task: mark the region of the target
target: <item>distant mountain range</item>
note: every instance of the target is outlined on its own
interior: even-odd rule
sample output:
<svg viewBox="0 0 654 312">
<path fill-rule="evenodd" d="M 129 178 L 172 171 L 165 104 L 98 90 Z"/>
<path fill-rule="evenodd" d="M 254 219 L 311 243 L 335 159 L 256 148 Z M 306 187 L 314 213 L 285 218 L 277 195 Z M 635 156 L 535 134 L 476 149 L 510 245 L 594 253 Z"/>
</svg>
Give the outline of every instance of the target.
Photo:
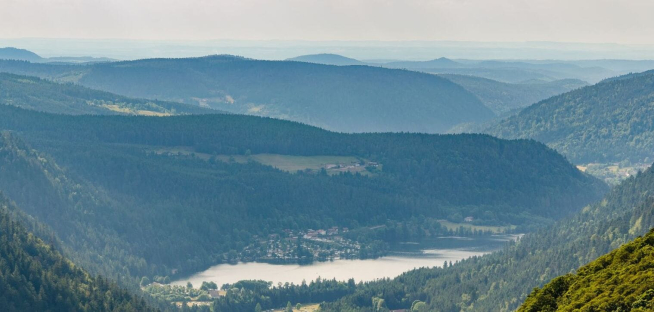
<svg viewBox="0 0 654 312">
<path fill-rule="evenodd" d="M 105 62 L 116 61 L 113 59 L 101 57 L 102 58 L 91 57 L 60 57 L 44 58 L 31 51 L 10 47 L 6 47 L 4 48 L 0 48 L 0 60 L 13 60 L 26 61 L 38 63 L 84 63 L 101 62 Z"/>
<path fill-rule="evenodd" d="M 564 154 L 575 163 L 608 162 L 619 162 L 625 160 L 649 163 L 654 160 L 654 108 L 652 104 L 654 97 L 654 70 L 644 73 L 629 75 L 615 79 L 610 79 L 603 82 L 576 90 L 542 101 L 524 109 L 519 113 L 487 129 L 488 133 L 505 138 L 531 138 L 545 143 Z"/>
<path fill-rule="evenodd" d="M 91 63 L 82 65 L 63 62 L 46 64 L 6 60 L 0 62 L 0 71 L 41 77 L 61 82 L 71 82 L 125 96 L 150 99 L 153 103 L 159 100 L 189 104 L 206 108 L 200 112 L 210 113 L 208 109 L 293 120 L 335 131 L 350 132 L 373 132 L 402 131 L 436 133 L 478 131 L 497 118 L 518 112 L 522 108 L 553 96 L 585 86 L 585 81 L 576 79 L 556 79 L 562 77 L 581 76 L 595 80 L 619 71 L 650 66 L 649 61 L 595 61 L 561 62 L 529 61 L 476 61 L 441 58 L 430 61 L 397 61 L 380 64 L 367 63 L 333 54 L 319 54 L 298 57 L 288 61 L 261 61 L 232 56 L 217 56 L 183 59 L 149 59 L 125 62 Z M 39 56 L 25 50 L 5 49 L 16 58 L 33 59 Z M 380 66 L 410 68 L 412 71 L 387 68 Z M 438 73 L 438 77 L 418 71 Z M 481 77 L 496 77 L 500 80 L 485 79 Z"/>
<path fill-rule="evenodd" d="M 442 57 L 442 58 L 426 61 L 395 61 L 382 64 L 383 67 L 395 68 L 418 69 L 441 68 L 458 68 L 465 67 L 465 65 L 452 60 L 447 58 Z"/>
<path fill-rule="evenodd" d="M 515 60 L 454 60 L 443 57 L 427 61 L 402 61 L 398 60 L 362 61 L 337 55 L 329 54 L 330 57 L 319 57 L 322 55 L 310 55 L 293 58 L 294 60 L 305 61 L 330 65 L 365 65 L 406 69 L 441 74 L 453 74 L 474 76 L 509 83 L 523 83 L 546 82 L 567 79 L 575 79 L 591 83 L 595 83 L 604 79 L 633 72 L 639 72 L 654 69 L 654 61 L 614 60 L 559 61 Z M 336 62 L 341 59 L 347 59 L 348 63 Z"/>
<path fill-rule="evenodd" d="M 547 82 L 536 81 L 531 83 L 513 84 L 472 76 L 449 74 L 439 74 L 440 76 L 448 79 L 460 85 L 477 96 L 484 104 L 500 116 L 540 101 L 588 85 L 584 81 L 573 79 L 566 79 Z"/>
<path fill-rule="evenodd" d="M 63 65 L 41 64 L 11 61 L 0 61 L 0 71 L 43 77 L 60 81 L 75 82 L 88 87 L 133 97 L 176 101 L 231 112 L 279 118 L 297 121 L 336 131 L 351 132 L 377 132 L 400 131 L 442 133 L 460 123 L 480 122 L 493 118 L 495 114 L 474 95 L 462 87 L 446 79 L 433 75 L 410 71 L 366 66 L 332 66 L 291 61 L 260 61 L 231 56 L 212 56 L 199 58 L 179 59 L 153 59 L 123 62 L 102 63 L 87 65 Z"/>
<path fill-rule="evenodd" d="M 17 60 L 35 62 L 40 62 L 44 59 L 33 52 L 24 49 L 20 49 L 11 47 L 4 48 L 0 48 L 0 59 L 11 60 Z"/>
<path fill-rule="evenodd" d="M 320 64 L 329 65 L 343 66 L 358 65 L 367 65 L 365 62 L 335 54 L 314 54 L 312 55 L 305 55 L 287 59 L 287 61 L 296 61 L 303 62 Z"/>
</svg>

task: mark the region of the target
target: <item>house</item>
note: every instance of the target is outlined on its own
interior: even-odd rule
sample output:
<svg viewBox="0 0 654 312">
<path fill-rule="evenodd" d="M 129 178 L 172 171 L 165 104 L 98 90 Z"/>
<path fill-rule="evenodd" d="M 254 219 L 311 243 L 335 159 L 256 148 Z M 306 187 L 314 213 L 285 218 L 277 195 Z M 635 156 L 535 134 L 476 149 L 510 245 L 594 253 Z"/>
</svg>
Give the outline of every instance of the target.
<svg viewBox="0 0 654 312">
<path fill-rule="evenodd" d="M 216 298 L 222 297 L 226 296 L 226 291 L 224 290 L 209 290 L 208 292 L 210 297 L 215 299 Z"/>
<path fill-rule="evenodd" d="M 475 219 L 471 216 L 469 216 L 465 218 L 464 221 L 467 222 L 471 222 Z"/>
<path fill-rule="evenodd" d="M 338 227 L 333 227 L 327 230 L 327 235 L 334 235 L 338 234 Z"/>
</svg>

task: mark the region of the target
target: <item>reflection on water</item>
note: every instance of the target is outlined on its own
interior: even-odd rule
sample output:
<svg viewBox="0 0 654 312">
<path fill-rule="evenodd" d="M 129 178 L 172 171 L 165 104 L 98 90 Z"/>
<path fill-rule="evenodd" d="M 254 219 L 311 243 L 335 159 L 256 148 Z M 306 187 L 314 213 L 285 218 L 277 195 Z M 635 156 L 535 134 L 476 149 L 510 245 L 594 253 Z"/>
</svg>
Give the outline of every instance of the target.
<svg viewBox="0 0 654 312">
<path fill-rule="evenodd" d="M 518 235 L 498 235 L 493 237 L 475 238 L 441 238 L 419 243 L 404 243 L 393 246 L 393 252 L 388 256 L 376 259 L 360 260 L 337 260 L 329 262 L 316 262 L 310 265 L 297 265 L 293 264 L 279 265 L 274 265 L 263 263 L 240 263 L 235 265 L 223 264 L 214 266 L 204 271 L 174 282 L 175 285 L 185 285 L 189 281 L 195 285 L 199 285 L 204 281 L 212 281 L 220 285 L 227 283 L 234 283 L 241 280 L 264 280 L 273 282 L 273 284 L 289 282 L 299 284 L 304 280 L 308 282 L 317 278 L 344 280 L 353 278 L 357 281 L 369 281 L 384 278 L 396 277 L 402 273 L 416 268 L 442 266 L 446 260 L 452 262 L 478 255 L 482 255 L 501 249 L 508 241 L 517 239 Z"/>
</svg>

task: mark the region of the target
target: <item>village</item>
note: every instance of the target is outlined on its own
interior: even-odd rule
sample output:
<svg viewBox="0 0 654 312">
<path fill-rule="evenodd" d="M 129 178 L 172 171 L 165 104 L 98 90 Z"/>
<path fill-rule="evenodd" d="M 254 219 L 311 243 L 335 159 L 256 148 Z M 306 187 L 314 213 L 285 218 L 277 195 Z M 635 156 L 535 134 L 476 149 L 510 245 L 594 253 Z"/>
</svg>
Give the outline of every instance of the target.
<svg viewBox="0 0 654 312">
<path fill-rule="evenodd" d="M 279 234 L 271 234 L 266 239 L 261 238 L 246 247 L 239 255 L 240 261 L 253 261 L 279 264 L 282 263 L 310 263 L 314 261 L 327 261 L 343 259 L 356 259 L 360 258 L 361 245 L 354 241 L 343 237 L 342 234 L 349 232 L 347 227 L 341 228 L 333 227 L 328 229 L 319 229 L 315 230 L 311 229 L 296 231 L 288 229 Z"/>
<path fill-rule="evenodd" d="M 353 161 L 349 163 L 329 163 L 322 166 L 322 169 L 324 169 L 330 174 L 335 174 L 348 172 L 353 173 L 357 173 L 368 174 L 376 172 L 381 169 L 380 165 L 376 162 L 366 161 Z"/>
</svg>

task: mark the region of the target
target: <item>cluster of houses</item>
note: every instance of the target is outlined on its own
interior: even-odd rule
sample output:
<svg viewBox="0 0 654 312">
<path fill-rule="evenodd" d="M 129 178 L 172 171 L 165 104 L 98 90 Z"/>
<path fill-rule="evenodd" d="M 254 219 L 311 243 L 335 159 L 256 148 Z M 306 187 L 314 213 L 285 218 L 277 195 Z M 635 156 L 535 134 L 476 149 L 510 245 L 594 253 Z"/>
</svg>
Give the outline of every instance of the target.
<svg viewBox="0 0 654 312">
<path fill-rule="evenodd" d="M 337 227 L 333 227 L 331 228 L 326 230 L 320 229 L 317 230 L 309 229 L 307 231 L 303 236 L 304 239 L 311 239 L 318 238 L 322 236 L 334 236 L 339 234 L 339 228 Z M 346 227 L 345 226 L 342 230 L 343 233 L 346 233 L 350 230 Z"/>
<path fill-rule="evenodd" d="M 261 261 L 271 261 L 273 262 L 294 260 L 297 247 L 297 242 L 298 238 L 302 238 L 302 246 L 311 252 L 316 260 L 323 261 L 328 259 L 355 258 L 361 246 L 356 242 L 343 238 L 340 234 L 349 232 L 348 228 L 332 227 L 328 229 L 309 229 L 305 231 L 294 231 L 287 228 L 282 235 L 274 234 L 269 235 L 268 239 L 259 241 L 260 246 L 249 246 L 245 248 L 243 254 L 247 254 L 252 260 Z"/>
<path fill-rule="evenodd" d="M 342 171 L 364 171 L 366 167 L 372 167 L 376 168 L 379 167 L 379 163 L 375 162 L 351 162 L 353 163 L 345 164 L 338 163 L 336 164 L 327 164 L 323 167 L 327 170 Z"/>
</svg>

